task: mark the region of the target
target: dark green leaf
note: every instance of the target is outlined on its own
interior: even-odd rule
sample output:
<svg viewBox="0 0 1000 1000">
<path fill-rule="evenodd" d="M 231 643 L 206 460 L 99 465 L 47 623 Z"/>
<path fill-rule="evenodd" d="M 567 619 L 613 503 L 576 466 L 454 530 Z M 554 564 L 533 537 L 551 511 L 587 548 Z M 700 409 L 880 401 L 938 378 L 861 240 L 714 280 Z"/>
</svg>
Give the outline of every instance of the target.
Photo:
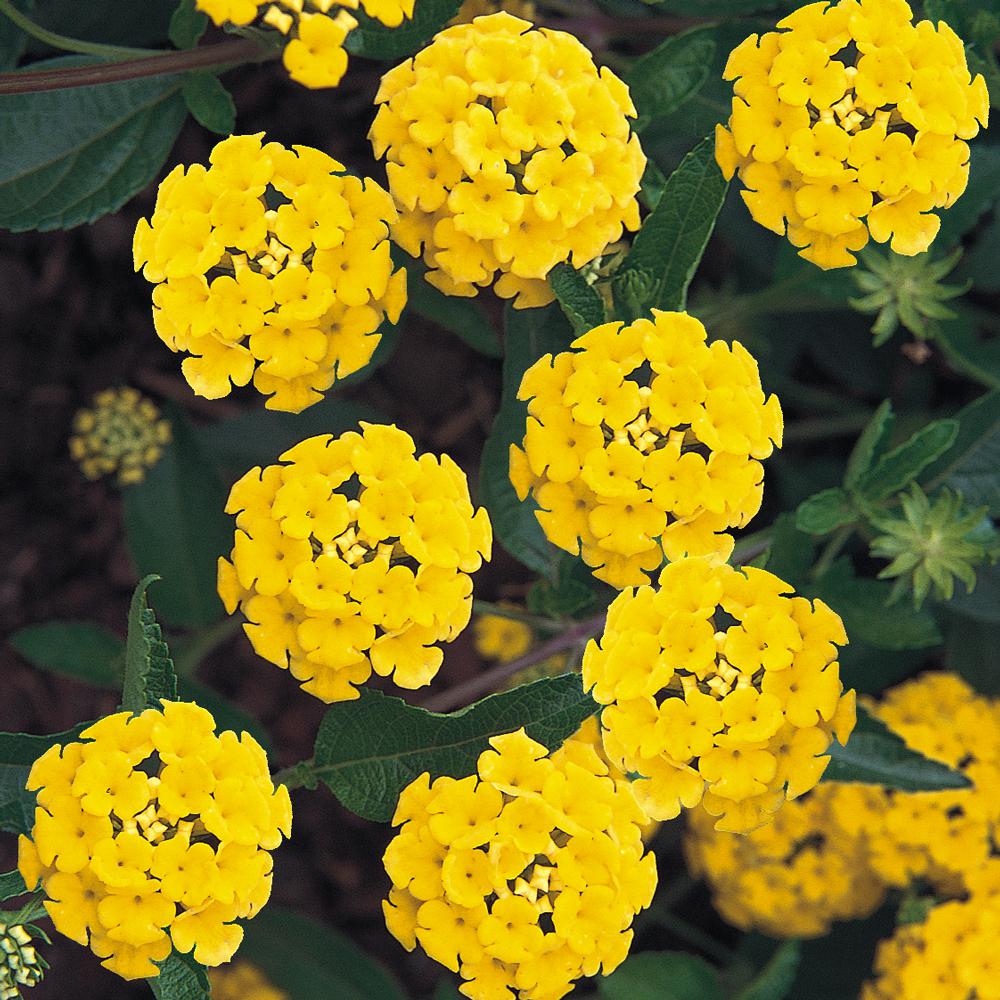
<svg viewBox="0 0 1000 1000">
<path fill-rule="evenodd" d="M 966 617 L 995 624 L 1000 624 L 1000 564 L 977 567 L 976 574 L 976 585 L 971 593 L 966 593 L 964 586 L 957 588 L 954 596 L 947 606 L 949 610 Z"/>
<path fill-rule="evenodd" d="M 245 925 L 245 936 L 239 955 L 261 969 L 273 983 L 287 992 L 292 1000 L 317 1000 L 321 998 L 340 1000 L 406 1000 L 405 994 L 392 976 L 339 931 L 300 914 L 269 905 Z"/>
<path fill-rule="evenodd" d="M 86 4 L 76 0 L 36 0 L 34 19 L 42 27 L 89 41 L 133 45 L 151 45 L 167 41 L 170 18 L 178 0 L 142 0 L 141 4 L 133 0 L 90 0 Z M 41 43 L 31 42 L 31 52 L 49 51 Z"/>
<path fill-rule="evenodd" d="M 957 310 L 958 314 L 954 319 L 941 321 L 936 324 L 935 339 L 951 366 L 963 374 L 989 388 L 1000 388 L 1000 340 L 994 338 L 984 339 L 979 336 L 977 327 L 971 316 L 961 310 Z"/>
<path fill-rule="evenodd" d="M 25 50 L 28 39 L 24 32 L 6 17 L 0 15 L 0 71 L 8 71 L 14 68 Z M 29 13 L 33 8 L 34 0 L 13 0 L 13 6 L 23 13 Z"/>
<path fill-rule="evenodd" d="M 509 476 L 509 452 L 511 444 L 522 444 L 526 429 L 527 405 L 516 398 L 524 372 L 543 356 L 567 350 L 574 336 L 560 309 L 551 305 L 538 309 L 514 310 L 509 304 L 505 310 L 506 347 L 503 370 L 503 389 L 500 408 L 482 453 L 479 484 L 480 500 L 488 510 L 497 541 L 512 555 L 536 572 L 548 574 L 553 566 L 556 550 L 546 539 L 534 513 L 537 508 L 531 496 L 524 502 L 519 501 Z"/>
<path fill-rule="evenodd" d="M 346 376 L 339 378 L 335 384 L 338 391 L 359 384 L 365 381 L 369 378 L 392 358 L 399 345 L 402 334 L 402 326 L 398 324 L 391 324 L 388 319 L 384 319 L 377 331 L 380 336 L 379 342 L 374 351 L 368 363 L 360 369 Z"/>
<path fill-rule="evenodd" d="M 463 0 L 416 0 L 412 19 L 404 20 L 399 27 L 388 27 L 359 9 L 352 11 L 352 16 L 358 21 L 358 25 L 348 36 L 345 47 L 352 54 L 378 60 L 394 60 L 411 55 L 424 46 L 426 42 L 456 15 Z"/>
<path fill-rule="evenodd" d="M 577 334 L 582 334 L 606 322 L 605 304 L 597 290 L 577 271 L 567 264 L 558 264 L 549 274 L 549 281 L 563 311 Z"/>
<path fill-rule="evenodd" d="M 0 900 L 4 901 L 24 894 L 28 891 L 23 877 L 17 869 L 16 870 L 0 874 Z"/>
<path fill-rule="evenodd" d="M 198 964 L 189 956 L 174 952 L 159 964 L 160 970 L 159 976 L 147 980 L 154 995 L 159 1000 L 208 1000 L 211 992 L 209 983 L 204 967 Z"/>
<path fill-rule="evenodd" d="M 659 202 L 667 183 L 668 178 L 652 159 L 648 159 L 641 180 L 641 185 L 639 195 L 642 204 L 650 211 L 654 210 Z"/>
<path fill-rule="evenodd" d="M 460 777 L 474 773 L 478 756 L 489 747 L 489 738 L 524 727 L 529 736 L 551 749 L 559 747 L 598 707 L 583 690 L 579 674 L 568 674 L 553 678 L 547 678 L 492 696 L 456 713 L 445 715 L 428 712 L 369 688 L 361 688 L 359 700 L 334 705 L 326 712 L 317 737 L 313 773 L 329 787 L 343 805 L 367 819 L 385 823 L 391 819 L 400 791 L 422 773 Z"/>
<path fill-rule="evenodd" d="M 890 788 L 913 792 L 969 788 L 971 783 L 967 777 L 944 764 L 909 748 L 903 740 L 878 719 L 872 716 L 864 708 L 859 708 L 857 724 L 845 747 L 834 741 L 829 750 L 831 761 L 823 776 L 823 781 L 875 784 Z"/>
<path fill-rule="evenodd" d="M 949 249 L 961 239 L 993 205 L 1000 190 L 1000 147 L 975 142 L 971 148 L 969 185 L 956 203 L 941 213 L 942 224 L 934 244 L 941 250 Z"/>
<path fill-rule="evenodd" d="M 149 708 L 159 708 L 161 699 L 174 700 L 177 696 L 177 680 L 167 646 L 163 639 L 160 627 L 147 603 L 145 590 L 159 577 L 151 574 L 142 579 L 137 586 L 130 602 L 125 657 L 122 708 L 135 714 Z"/>
<path fill-rule="evenodd" d="M 191 628 L 202 627 L 223 616 L 223 608 L 216 591 L 217 558 L 231 551 L 234 529 L 224 510 L 227 495 L 210 462 L 201 450 L 196 433 L 179 409 L 171 407 L 168 412 L 173 428 L 173 439 L 144 480 L 123 490 L 123 509 L 127 542 L 140 575 L 157 574 L 163 579 L 156 592 L 157 614 L 166 624 Z"/>
<path fill-rule="evenodd" d="M 598 991 L 605 1000 L 722 1000 L 723 994 L 715 970 L 702 959 L 690 954 L 679 952 L 644 952 L 631 956 L 609 976 L 597 980 Z"/>
<path fill-rule="evenodd" d="M 111 631 L 92 623 L 67 621 L 52 621 L 22 629 L 10 637 L 10 644 L 37 668 L 107 688 L 117 688 L 121 682 L 124 644 L 121 638 Z"/>
<path fill-rule="evenodd" d="M 796 940 L 788 940 L 778 947 L 765 967 L 753 981 L 737 995 L 736 1000 L 785 1000 L 790 994 L 801 959 L 801 943 Z"/>
<path fill-rule="evenodd" d="M 951 419 L 931 421 L 901 445 L 883 455 L 872 468 L 858 477 L 855 490 L 867 500 L 876 502 L 886 499 L 897 493 L 918 477 L 923 470 L 947 451 L 954 444 L 959 428 L 958 421 Z"/>
<path fill-rule="evenodd" d="M 187 74 L 184 79 L 182 95 L 190 113 L 205 128 L 220 135 L 229 136 L 234 132 L 236 124 L 236 109 L 231 95 L 215 74 L 207 71 L 195 71 Z"/>
<path fill-rule="evenodd" d="M 159 76 L 123 82 L 26 94 L 0 96 L 0 133 L 5 137 L 0 147 L 0 227 L 14 231 L 60 229 L 93 221 L 120 208 L 132 196 L 153 181 L 169 153 L 186 114 L 179 77 Z M 32 64 L 32 70 L 92 62 L 78 57 L 67 57 Z"/>
<path fill-rule="evenodd" d="M 189 49 L 195 47 L 207 29 L 209 21 L 208 16 L 203 12 L 196 9 L 195 0 L 180 0 L 170 19 L 169 28 L 169 38 L 172 44 L 179 49 Z"/>
<path fill-rule="evenodd" d="M 616 593 L 595 578 L 589 568 L 580 559 L 560 551 L 551 579 L 542 578 L 533 585 L 527 596 L 527 605 L 530 612 L 549 618 L 580 617 L 601 607 L 607 607 Z"/>
<path fill-rule="evenodd" d="M 655 49 L 637 60 L 626 75 L 625 79 L 638 113 L 635 130 L 641 132 L 652 119 L 673 112 L 698 91 L 707 78 L 716 47 L 712 27 L 699 27 L 669 38 Z"/>
<path fill-rule="evenodd" d="M 849 457 L 843 484 L 849 489 L 855 488 L 861 476 L 867 473 L 882 456 L 890 439 L 895 420 L 891 402 L 887 400 L 880 405 L 863 431 Z"/>
<path fill-rule="evenodd" d="M 685 308 L 688 287 L 700 261 L 725 197 L 728 185 L 715 161 L 715 139 L 710 135 L 687 155 L 669 179 L 655 210 L 647 217 L 622 265 L 616 273 L 613 283 L 616 304 L 626 320 L 642 315 L 650 309 L 681 310 Z"/>
<path fill-rule="evenodd" d="M 853 523 L 858 516 L 850 496 L 842 489 L 838 487 L 824 490 L 801 503 L 796 511 L 796 527 L 801 531 L 814 535 L 824 535 L 844 525 Z"/>
<path fill-rule="evenodd" d="M 773 525 L 771 541 L 763 568 L 796 587 L 805 578 L 813 563 L 816 543 L 813 537 L 797 529 L 794 514 L 780 514 Z"/>
<path fill-rule="evenodd" d="M 949 612 L 946 617 L 945 626 L 947 666 L 962 677 L 979 693 L 993 697 L 1000 696 L 1000 662 L 997 658 L 997 651 L 1000 647 L 1000 622 L 982 621 Z"/>
</svg>

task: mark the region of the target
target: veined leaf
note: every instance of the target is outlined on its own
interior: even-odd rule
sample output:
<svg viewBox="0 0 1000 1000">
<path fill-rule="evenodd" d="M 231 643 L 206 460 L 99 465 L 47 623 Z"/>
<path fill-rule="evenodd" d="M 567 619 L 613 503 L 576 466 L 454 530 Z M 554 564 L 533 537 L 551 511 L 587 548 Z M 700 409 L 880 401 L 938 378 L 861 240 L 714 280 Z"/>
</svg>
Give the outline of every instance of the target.
<svg viewBox="0 0 1000 1000">
<path fill-rule="evenodd" d="M 167 646 L 163 640 L 161 630 L 146 600 L 146 591 L 150 584 L 159 578 L 150 574 L 138 583 L 130 603 L 125 655 L 125 668 L 122 701 L 122 708 L 133 713 L 141 712 L 147 708 L 160 708 L 160 699 L 175 700 L 177 696 L 177 680 Z"/>
<path fill-rule="evenodd" d="M 946 419 L 932 421 L 899 446 L 883 455 L 872 468 L 858 477 L 855 490 L 867 500 L 877 502 L 892 496 L 904 488 L 928 466 L 942 455 L 954 444 L 960 426 L 956 420 Z"/>
<path fill-rule="evenodd" d="M 124 644 L 121 638 L 109 630 L 89 622 L 51 621 L 21 629 L 9 638 L 10 644 L 23 656 L 38 668 L 106 688 L 118 688 L 122 677 Z"/>
<path fill-rule="evenodd" d="M 147 980 L 154 995 L 159 1000 L 209 1000 L 211 990 L 204 967 L 195 962 L 191 956 L 180 954 L 175 951 L 159 964 L 160 975 Z"/>
<path fill-rule="evenodd" d="M 862 475 L 866 474 L 881 457 L 887 447 L 895 421 L 891 403 L 886 399 L 877 409 L 856 443 L 849 458 L 843 484 L 849 489 L 854 488 Z"/>
<path fill-rule="evenodd" d="M 558 264 L 549 274 L 549 281 L 563 311 L 577 334 L 582 334 L 606 322 L 605 304 L 597 290 L 577 271 L 567 264 Z"/>
<path fill-rule="evenodd" d="M 234 132 L 236 121 L 236 108 L 230 93 L 215 74 L 207 71 L 196 71 L 190 73 L 185 77 L 182 89 L 182 95 L 187 106 L 193 117 L 205 128 L 220 135 L 229 136 Z"/>
<path fill-rule="evenodd" d="M 824 535 L 844 525 L 853 523 L 858 516 L 850 496 L 842 488 L 837 487 L 824 490 L 802 502 L 797 509 L 795 524 L 799 530 L 814 535 Z"/>
<path fill-rule="evenodd" d="M 209 21 L 208 15 L 196 8 L 194 0 L 180 0 L 170 19 L 169 26 L 169 39 L 178 49 L 187 49 L 195 47 L 207 29 Z"/>
</svg>

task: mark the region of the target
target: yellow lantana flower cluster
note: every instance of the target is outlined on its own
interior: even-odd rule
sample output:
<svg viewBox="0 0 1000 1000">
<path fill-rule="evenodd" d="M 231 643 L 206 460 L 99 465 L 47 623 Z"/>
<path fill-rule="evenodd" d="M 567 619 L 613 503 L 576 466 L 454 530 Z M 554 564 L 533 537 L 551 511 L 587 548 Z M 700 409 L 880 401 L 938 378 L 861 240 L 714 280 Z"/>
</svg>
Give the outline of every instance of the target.
<svg viewBox="0 0 1000 1000">
<path fill-rule="evenodd" d="M 704 877 L 711 886 L 715 907 L 730 924 L 745 930 L 755 929 L 774 937 L 818 937 L 826 934 L 835 920 L 861 919 L 873 913 L 885 897 L 885 886 L 870 868 L 867 841 L 863 836 L 846 832 L 836 820 L 838 799 L 850 787 L 822 783 L 801 797 L 782 806 L 771 823 L 744 835 L 715 831 L 713 817 L 699 807 L 688 813 L 688 828 L 683 845 L 691 873 Z"/>
<path fill-rule="evenodd" d="M 393 822 L 402 827 L 385 852 L 384 860 L 392 885 L 384 908 L 388 930 L 410 951 L 419 943 L 427 954 L 467 980 L 459 989 L 472 1000 L 557 1000 L 569 992 L 576 978 L 610 972 L 625 959 L 632 939 L 631 922 L 636 913 L 650 904 L 656 881 L 655 857 L 644 852 L 640 828 L 645 819 L 628 784 L 615 781 L 593 747 L 572 738 L 552 754 L 520 730 L 491 739 L 491 748 L 480 755 L 476 774 L 460 779 L 422 775 L 402 792 Z"/>
<path fill-rule="evenodd" d="M 237 529 L 231 559 L 219 561 L 219 592 L 230 614 L 240 605 L 249 622 L 243 626 L 259 656 L 291 672 L 306 691 L 327 703 L 358 698 L 356 686 L 375 672 L 410 690 L 430 683 L 444 657 L 436 642 L 452 640 L 471 620 L 471 576 L 491 552 L 492 531 L 485 508 L 473 509 L 465 474 L 448 456 L 416 455 L 412 437 L 394 426 L 361 423 L 362 432 L 313 436 L 281 455 L 284 464 L 252 469 L 234 485 L 225 510 L 236 515 Z"/>
<path fill-rule="evenodd" d="M 246 961 L 238 961 L 231 966 L 210 969 L 208 973 L 212 1000 L 290 1000 L 289 995 L 274 985 L 259 968 Z"/>
<path fill-rule="evenodd" d="M 162 454 L 163 448 L 171 439 L 171 425 L 167 420 L 161 419 L 160 412 L 153 402 L 131 387 L 106 389 L 93 397 L 92 407 L 78 410 L 73 419 L 73 435 L 69 440 L 69 452 L 87 479 L 96 480 L 104 475 L 115 474 L 119 485 L 133 484 L 143 480 L 147 469 L 156 464 Z"/>
<path fill-rule="evenodd" d="M 449 295 L 471 296 L 501 273 L 494 290 L 520 307 L 541 305 L 554 299 L 545 277 L 555 265 L 571 258 L 577 268 L 598 256 L 627 229 L 639 228 L 637 193 L 646 160 L 627 120 L 636 114 L 626 86 L 608 68 L 597 69 L 588 50 L 572 34 L 548 29 L 535 30 L 529 22 L 502 12 L 444 30 L 416 56 L 386 73 L 375 101 L 381 105 L 370 132 L 376 156 L 386 156 L 389 188 L 402 214 L 393 238 L 414 257 L 423 254 L 430 282 Z"/>
<path fill-rule="evenodd" d="M 583 558 L 599 578 L 617 587 L 646 584 L 647 572 L 686 554 L 729 556 L 734 544 L 726 529 L 743 526 L 760 509 L 763 474 L 761 462 L 781 440 L 783 425 L 779 401 L 762 393 L 756 361 L 738 342 L 707 344 L 704 325 L 686 313 L 653 311 L 653 320 L 640 319 L 628 326 L 613 322 L 595 328 L 573 341 L 572 351 L 544 356 L 524 374 L 518 396 L 528 401 L 529 415 L 523 449 L 511 446 L 509 475 L 522 501 L 531 493 L 539 506 L 536 516 L 550 542 Z"/>
<path fill-rule="evenodd" d="M 160 185 L 153 217 L 139 220 L 134 237 L 134 263 L 153 284 L 154 323 L 159 336 L 174 352 L 189 352 L 181 370 L 196 394 L 212 399 L 229 395 L 231 383 L 242 387 L 251 380 L 270 408 L 297 413 L 321 399 L 322 391 L 367 364 L 382 336 L 377 331 L 384 318 L 396 323 L 406 299 L 405 270 L 393 270 L 387 233 L 397 214 L 388 195 L 377 183 L 345 174 L 343 165 L 315 148 L 263 143 L 263 134 L 228 137 L 213 148 L 210 167 L 178 165 Z"/>
<path fill-rule="evenodd" d="M 270 896 L 273 851 L 291 831 L 291 805 L 286 787 L 272 784 L 264 751 L 250 735 L 225 731 L 217 735 L 212 714 L 192 703 L 163 702 L 163 710 L 148 709 L 135 717 L 124 711 L 104 718 L 81 732 L 81 741 L 51 747 L 33 764 L 26 788 L 37 793 L 38 805 L 30 837 L 20 836 L 18 867 L 30 890 L 40 882 L 47 898 L 44 904 L 57 930 L 95 952 L 105 967 L 128 980 L 159 975 L 158 965 L 174 948 L 212 967 L 230 961 L 244 934 L 236 920 L 252 918 Z"/>
<path fill-rule="evenodd" d="M 604 708 L 601 717 L 606 754 L 623 772 L 639 775 L 634 786 L 639 802 L 652 819 L 667 820 L 700 803 L 716 819 L 717 830 L 743 833 L 765 824 L 782 803 L 816 786 L 830 758 L 825 755 L 834 733 L 843 744 L 854 727 L 854 691 L 843 694 L 836 648 L 848 641 L 840 618 L 821 601 L 787 596 L 793 589 L 773 574 L 750 567 L 738 569 L 708 558 L 685 558 L 664 567 L 657 586 L 623 591 L 610 606 L 603 637 L 589 642 L 583 661 L 583 685 Z"/>
<path fill-rule="evenodd" d="M 483 614 L 477 616 L 473 624 L 473 632 L 476 650 L 482 658 L 499 660 L 502 664 L 517 659 L 528 651 L 534 643 L 534 633 L 530 626 L 524 622 L 498 614 Z"/>
<path fill-rule="evenodd" d="M 716 157 L 727 178 L 738 172 L 744 185 L 743 197 L 755 221 L 789 239 L 801 256 L 826 269 L 853 265 L 870 237 L 904 256 L 925 252 L 940 228 L 940 217 L 931 210 L 950 206 L 964 191 L 968 180 L 968 143 L 988 121 L 989 98 L 983 76 L 969 73 L 963 42 L 946 23 L 925 20 L 913 25 L 911 7 L 903 0 L 844 0 L 808 4 L 777 23 L 781 31 L 750 36 L 731 53 L 724 76 L 736 83 L 729 128 L 717 127 Z"/>
<path fill-rule="evenodd" d="M 288 39 L 283 50 L 283 62 L 292 79 L 312 89 L 337 86 L 347 69 L 348 57 L 343 45 L 347 36 L 359 23 L 348 11 L 360 9 L 387 26 L 396 27 L 413 14 L 414 0 L 196 0 L 195 6 L 209 15 L 216 25 L 231 24 L 245 27 L 256 22 L 261 26 L 275 29 Z"/>
</svg>

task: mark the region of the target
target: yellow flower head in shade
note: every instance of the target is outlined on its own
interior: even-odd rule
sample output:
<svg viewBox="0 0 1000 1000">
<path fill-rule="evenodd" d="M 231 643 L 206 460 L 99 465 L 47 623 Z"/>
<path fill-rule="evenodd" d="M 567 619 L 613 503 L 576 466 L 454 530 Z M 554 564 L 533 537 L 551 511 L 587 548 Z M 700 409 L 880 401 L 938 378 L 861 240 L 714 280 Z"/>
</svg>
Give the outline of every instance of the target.
<svg viewBox="0 0 1000 1000">
<path fill-rule="evenodd" d="M 810 3 L 777 23 L 780 31 L 750 36 L 731 53 L 724 76 L 736 83 L 729 128 L 717 127 L 716 157 L 727 178 L 738 172 L 744 186 L 743 197 L 755 221 L 790 240 L 804 258 L 825 269 L 850 266 L 869 237 L 908 257 L 926 251 L 941 226 L 934 209 L 949 207 L 965 190 L 969 169 L 969 140 L 988 122 L 989 97 L 983 76 L 970 74 L 962 41 L 946 23 L 912 22 L 912 10 L 904 0 L 842 0 L 838 3 Z"/>
<path fill-rule="evenodd" d="M 502 663 L 509 662 L 518 658 L 528 651 L 534 642 L 534 633 L 529 625 L 521 621 L 498 614 L 483 614 L 477 616 L 473 624 L 475 647 L 480 656 L 486 659 L 495 659 Z"/>
<path fill-rule="evenodd" d="M 385 73 L 376 100 L 380 106 L 370 133 L 376 157 L 386 156 L 389 188 L 402 214 L 393 239 L 414 256 L 424 255 L 430 282 L 449 295 L 471 296 L 501 273 L 494 290 L 520 307 L 541 305 L 554 299 L 545 276 L 556 264 L 571 259 L 576 268 L 596 258 L 627 229 L 639 228 L 637 193 L 646 160 L 627 118 L 636 115 L 626 85 L 605 67 L 598 71 L 588 50 L 572 34 L 533 26 L 504 12 L 446 29 L 413 58 Z"/>
<path fill-rule="evenodd" d="M 129 386 L 105 390 L 96 394 L 91 407 L 78 410 L 73 419 L 73 435 L 69 440 L 70 453 L 87 479 L 94 480 L 114 473 L 120 486 L 143 481 L 147 469 L 155 465 L 160 458 L 165 444 L 171 440 L 171 427 L 168 421 L 160 418 L 160 412 L 154 403 Z"/>
<path fill-rule="evenodd" d="M 654 320 L 641 319 L 624 328 L 620 323 L 603 324 L 575 340 L 570 352 L 543 356 L 523 377 L 518 398 L 528 400 L 529 415 L 523 449 L 511 447 L 510 477 L 522 501 L 530 492 L 538 505 L 537 517 L 550 542 L 583 558 L 599 578 L 617 587 L 643 585 L 664 560 L 702 554 L 730 555 L 734 539 L 724 531 L 745 525 L 761 506 L 763 475 L 761 463 L 781 440 L 783 424 L 779 401 L 762 393 L 756 362 L 740 343 L 707 342 L 703 324 L 686 313 L 653 311 Z"/>
<path fill-rule="evenodd" d="M 291 78 L 309 88 L 337 87 L 347 68 L 348 57 L 344 47 L 345 38 L 359 23 L 348 11 L 362 9 L 364 13 L 390 27 L 396 27 L 413 14 L 414 0 L 195 0 L 196 7 L 209 15 L 217 26 L 226 24 L 275 29 L 287 38 L 283 52 L 283 62 Z"/>
<path fill-rule="evenodd" d="M 700 803 L 716 819 L 717 830 L 743 833 L 765 824 L 786 799 L 794 799 L 817 784 L 830 758 L 825 755 L 834 733 L 843 744 L 854 727 L 854 692 L 843 693 L 836 648 L 848 642 L 840 617 L 821 601 L 789 596 L 793 588 L 771 573 L 750 567 L 739 569 L 705 558 L 687 558 L 667 565 L 660 574 L 658 588 L 646 586 L 624 591 L 611 604 L 603 637 L 588 644 L 583 661 L 583 685 L 604 708 L 601 718 L 606 753 L 624 772 L 638 775 L 634 787 L 640 803 L 652 819 L 667 820 Z"/>
<path fill-rule="evenodd" d="M 388 930 L 410 951 L 416 946 L 466 980 L 459 990 L 472 1000 L 555 1000 L 569 992 L 576 978 L 611 972 L 628 955 L 633 915 L 650 904 L 656 881 L 655 858 L 643 849 L 641 828 L 646 819 L 627 783 L 616 782 L 592 746 L 572 738 L 551 755 L 522 730 L 490 740 L 492 748 L 479 756 L 477 773 L 461 779 L 421 775 L 402 792 L 393 822 L 402 827 L 385 852 L 384 863 L 393 885 L 383 906 Z"/>
<path fill-rule="evenodd" d="M 825 936 L 834 921 L 864 918 L 874 912 L 885 896 L 885 886 L 869 866 L 865 837 L 847 831 L 837 822 L 835 805 L 851 787 L 822 783 L 795 801 L 786 802 L 769 824 L 744 835 L 714 831 L 714 819 L 701 808 L 691 809 L 684 847 L 691 872 L 704 877 L 712 889 L 715 907 L 728 922 L 744 930 L 757 930 L 776 938 Z"/>
<path fill-rule="evenodd" d="M 288 994 L 271 983 L 261 970 L 249 962 L 240 960 L 229 966 L 210 969 L 208 973 L 212 1000 L 290 1000 Z"/>
<path fill-rule="evenodd" d="M 375 182 L 345 175 L 343 165 L 315 148 L 262 143 L 263 133 L 226 138 L 212 150 L 209 167 L 179 165 L 161 182 L 152 218 L 139 220 L 134 237 L 134 264 L 152 284 L 156 332 L 172 351 L 188 353 L 181 370 L 196 394 L 212 399 L 228 396 L 232 384 L 243 386 L 251 380 L 271 409 L 299 412 L 318 400 L 336 381 L 366 366 L 382 336 L 378 331 L 384 317 L 395 323 L 406 301 L 405 271 L 393 269 L 387 236 L 396 213 L 388 194 Z"/>
<path fill-rule="evenodd" d="M 216 732 L 212 714 L 192 703 L 163 702 L 162 710 L 149 709 L 136 716 L 124 711 L 102 719 L 82 732 L 81 741 L 52 747 L 33 764 L 27 784 L 39 801 L 31 835 L 19 839 L 19 868 L 30 890 L 41 882 L 55 929 L 93 951 L 107 968 L 128 980 L 159 975 L 157 965 L 175 949 L 211 966 L 229 962 L 243 938 L 243 930 L 235 921 L 254 917 L 271 893 L 272 852 L 291 831 L 291 805 L 286 787 L 272 784 L 264 751 L 248 733 Z"/>
<path fill-rule="evenodd" d="M 394 426 L 361 423 L 362 433 L 317 436 L 303 441 L 280 456 L 285 464 L 254 468 L 232 487 L 226 511 L 236 515 L 237 530 L 231 560 L 219 559 L 219 593 L 230 614 L 240 606 L 249 623 L 243 626 L 258 655 L 292 673 L 306 691 L 327 703 L 358 698 L 356 687 L 375 672 L 410 690 L 430 683 L 444 657 L 436 642 L 452 640 L 469 622 L 472 604 L 470 576 L 491 553 L 492 530 L 485 509 L 473 508 L 465 474 L 448 456 L 416 455 L 412 437 Z"/>
</svg>

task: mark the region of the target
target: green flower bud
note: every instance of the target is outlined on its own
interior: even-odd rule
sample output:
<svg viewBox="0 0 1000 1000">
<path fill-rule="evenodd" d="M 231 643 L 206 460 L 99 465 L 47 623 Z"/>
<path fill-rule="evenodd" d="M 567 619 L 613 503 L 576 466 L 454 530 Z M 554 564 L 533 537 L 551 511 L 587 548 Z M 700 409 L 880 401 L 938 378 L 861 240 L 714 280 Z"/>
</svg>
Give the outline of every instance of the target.
<svg viewBox="0 0 1000 1000">
<path fill-rule="evenodd" d="M 49 966 L 45 960 L 39 956 L 32 942 L 34 938 L 38 938 L 49 944 L 49 938 L 38 928 L 32 925 L 10 924 L 0 922 L 0 1000 L 17 1000 L 22 997 L 21 987 L 33 987 L 43 978 L 44 972 Z"/>
</svg>

